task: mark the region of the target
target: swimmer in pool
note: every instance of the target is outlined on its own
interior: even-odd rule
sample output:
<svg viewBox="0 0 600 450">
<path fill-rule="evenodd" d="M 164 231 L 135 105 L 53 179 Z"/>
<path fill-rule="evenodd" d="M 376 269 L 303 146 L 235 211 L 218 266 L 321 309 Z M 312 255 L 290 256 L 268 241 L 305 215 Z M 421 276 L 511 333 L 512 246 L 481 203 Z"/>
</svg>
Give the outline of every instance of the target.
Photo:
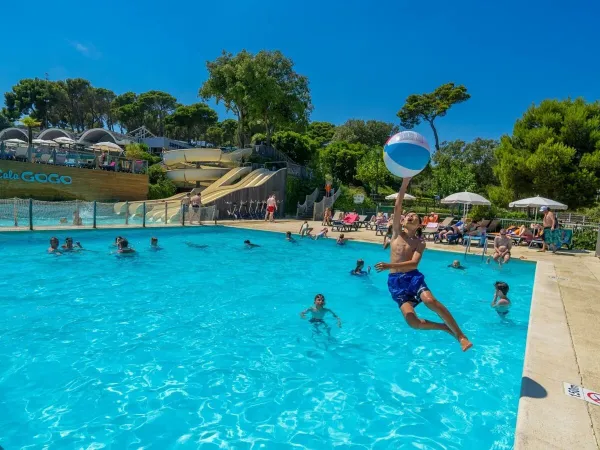
<svg viewBox="0 0 600 450">
<path fill-rule="evenodd" d="M 315 297 L 313 306 L 309 307 L 300 313 L 300 317 L 305 320 L 307 312 L 311 312 L 311 317 L 308 321 L 315 324 L 324 323 L 324 318 L 325 314 L 330 313 L 337 321 L 338 327 L 342 328 L 341 327 L 341 320 L 331 309 L 325 308 L 325 297 L 321 294 L 317 294 Z"/>
<path fill-rule="evenodd" d="M 115 239 L 114 243 L 113 244 L 114 247 L 118 247 L 119 243 L 119 241 L 123 239 L 123 237 L 119 236 L 118 235 Z"/>
<path fill-rule="evenodd" d="M 260 245 L 254 244 L 249 241 L 251 240 L 245 240 L 244 243 L 247 249 L 251 249 L 256 247 L 260 247 Z"/>
<path fill-rule="evenodd" d="M 292 236 L 291 232 L 289 231 L 287 231 L 286 234 L 286 240 L 292 243 L 296 243 L 296 241 Z"/>
<path fill-rule="evenodd" d="M 340 234 L 336 242 L 337 245 L 345 245 L 345 243 L 350 239 L 346 238 L 345 237 L 343 233 L 341 234 Z"/>
<path fill-rule="evenodd" d="M 495 289 L 495 293 L 494 298 L 491 304 L 491 307 L 494 308 L 499 316 L 504 319 L 510 311 L 511 303 L 507 296 L 509 291 L 509 287 L 507 283 L 501 281 L 497 281 L 494 285 Z"/>
<path fill-rule="evenodd" d="M 129 246 L 127 239 L 123 238 L 121 238 L 118 243 L 118 248 L 117 253 L 122 254 L 132 254 L 137 252 L 132 248 L 130 247 Z"/>
<path fill-rule="evenodd" d="M 47 253 L 61 254 L 59 247 L 59 242 L 58 238 L 54 237 L 53 236 L 50 240 L 50 246 L 47 251 L 49 252 Z"/>
<path fill-rule="evenodd" d="M 456 338 L 464 352 L 473 346 L 464 334 L 447 308 L 433 296 L 426 283 L 423 274 L 417 269 L 427 245 L 421 237 L 421 220 L 415 212 L 408 212 L 401 220 L 403 200 L 411 178 L 405 177 L 396 199 L 393 223 L 393 235 L 391 241 L 391 263 L 381 262 L 375 265 L 377 271 L 389 270 L 388 283 L 388 288 L 393 300 L 397 303 L 408 325 L 412 328 L 422 330 L 437 330 L 444 331 Z M 416 315 L 415 308 L 421 302 L 440 317 L 444 323 L 434 322 L 420 318 Z"/>
<path fill-rule="evenodd" d="M 151 237 L 150 244 L 150 249 L 155 251 L 162 250 L 162 249 L 158 244 L 158 238 L 154 237 Z"/>
<path fill-rule="evenodd" d="M 322 237 L 326 238 L 327 236 L 328 231 L 330 231 L 326 227 L 322 229 L 317 235 L 313 236 L 313 240 L 317 240 Z"/>
<path fill-rule="evenodd" d="M 81 242 L 75 242 L 75 246 L 71 237 L 67 237 L 65 240 L 65 244 L 62 245 L 63 252 L 64 251 L 75 251 L 83 248 L 80 243 Z"/>
<path fill-rule="evenodd" d="M 358 259 L 356 263 L 356 267 L 349 273 L 352 275 L 358 276 L 362 276 L 370 274 L 371 268 L 369 265 L 366 272 L 364 269 L 364 260 L 360 259 Z"/>
<path fill-rule="evenodd" d="M 467 268 L 464 266 L 462 266 L 459 260 L 455 260 L 452 262 L 453 263 L 447 266 L 455 269 L 464 270 Z"/>
</svg>

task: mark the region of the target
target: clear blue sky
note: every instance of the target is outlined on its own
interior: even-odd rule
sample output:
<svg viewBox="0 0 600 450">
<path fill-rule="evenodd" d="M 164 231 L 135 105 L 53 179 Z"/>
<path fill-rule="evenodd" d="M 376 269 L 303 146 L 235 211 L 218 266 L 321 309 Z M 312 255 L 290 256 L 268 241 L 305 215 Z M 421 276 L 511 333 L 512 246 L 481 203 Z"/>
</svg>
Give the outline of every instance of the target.
<svg viewBox="0 0 600 450">
<path fill-rule="evenodd" d="M 3 5 L 3 15 L 18 27 L 2 37 L 2 69 L 0 73 L 0 91 L 6 91 L 21 78 L 49 75 L 52 80 L 80 76 L 117 93 L 155 89 L 167 91 L 184 103 L 196 102 L 198 89 L 206 78 L 205 61 L 216 58 L 224 48 L 234 53 L 244 48 L 254 52 L 264 49 L 278 49 L 295 61 L 297 71 L 309 77 L 314 109 L 312 120 L 330 121 L 339 124 L 350 118 L 373 119 L 397 122 L 396 113 L 409 94 L 430 91 L 449 80 L 466 86 L 473 97 L 437 122 L 441 140 L 482 137 L 496 138 L 511 131 L 515 120 L 533 103 L 548 98 L 584 97 L 590 101 L 600 98 L 600 61 L 597 57 L 599 3 L 590 0 L 554 1 L 528 0 L 493 2 L 466 0 L 453 2 L 437 0 L 422 2 L 403 0 L 372 2 L 345 0 L 286 2 L 280 0 L 211 2 L 190 0 L 133 2 L 126 0 L 97 2 L 29 0 L 26 10 L 16 1 Z M 422 126 L 417 129 L 431 138 L 429 130 Z M 226 116 L 223 107 L 217 108 L 221 117 Z"/>
</svg>

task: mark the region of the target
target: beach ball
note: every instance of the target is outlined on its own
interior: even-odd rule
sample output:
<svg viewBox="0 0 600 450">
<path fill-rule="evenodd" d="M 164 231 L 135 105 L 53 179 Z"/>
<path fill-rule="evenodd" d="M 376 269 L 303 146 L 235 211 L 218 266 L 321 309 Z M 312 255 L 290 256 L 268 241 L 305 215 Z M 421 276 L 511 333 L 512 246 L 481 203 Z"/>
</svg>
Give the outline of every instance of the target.
<svg viewBox="0 0 600 450">
<path fill-rule="evenodd" d="M 413 177 L 422 171 L 426 166 L 430 158 L 431 153 L 430 148 L 425 138 L 421 135 L 413 131 L 402 131 L 390 137 L 384 146 L 383 157 L 386 166 L 391 173 L 399 177 Z"/>
</svg>

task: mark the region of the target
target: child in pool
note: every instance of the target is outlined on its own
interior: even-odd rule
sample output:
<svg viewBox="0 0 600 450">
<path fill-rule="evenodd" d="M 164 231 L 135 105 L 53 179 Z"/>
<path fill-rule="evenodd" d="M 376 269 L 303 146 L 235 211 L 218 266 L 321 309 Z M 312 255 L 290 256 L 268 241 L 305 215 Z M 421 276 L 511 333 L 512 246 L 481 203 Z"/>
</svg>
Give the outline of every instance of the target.
<svg viewBox="0 0 600 450">
<path fill-rule="evenodd" d="M 313 306 L 309 307 L 300 313 L 300 317 L 304 320 L 306 313 L 311 312 L 311 317 L 308 322 L 315 323 L 324 323 L 324 318 L 325 314 L 330 313 L 337 321 L 338 327 L 341 327 L 341 320 L 331 309 L 325 308 L 325 297 L 321 294 L 317 294 L 315 297 Z"/>
<path fill-rule="evenodd" d="M 59 247 L 59 242 L 58 238 L 54 237 L 53 236 L 50 240 L 50 246 L 47 251 L 50 253 L 61 254 Z"/>
<path fill-rule="evenodd" d="M 118 241 L 118 248 L 117 253 L 122 254 L 132 254 L 136 252 L 133 248 L 129 247 L 128 243 L 128 239 L 122 238 Z"/>
<path fill-rule="evenodd" d="M 356 263 L 356 267 L 350 273 L 351 275 L 362 276 L 370 274 L 371 268 L 369 265 L 367 271 L 363 271 L 364 265 L 364 260 L 360 259 L 358 259 Z"/>
<path fill-rule="evenodd" d="M 403 200 L 410 181 L 410 177 L 405 177 L 396 199 L 393 223 L 393 234 L 391 240 L 391 263 L 381 262 L 375 265 L 377 271 L 390 270 L 388 278 L 388 288 L 393 300 L 397 303 L 408 325 L 412 328 L 423 330 L 438 330 L 447 332 L 458 341 L 463 351 L 467 351 L 473 345 L 464 334 L 447 308 L 433 296 L 426 283 L 423 274 L 417 269 L 427 245 L 421 237 L 421 222 L 419 216 L 413 212 L 408 212 L 401 220 Z M 420 318 L 416 315 L 415 308 L 421 302 L 440 317 L 443 323 L 435 322 Z"/>
<path fill-rule="evenodd" d="M 495 289 L 495 293 L 494 298 L 490 306 L 495 309 L 497 313 L 501 318 L 505 318 L 509 312 L 511 305 L 511 303 L 507 296 L 509 290 L 509 286 L 506 282 L 498 281 L 494 284 Z"/>
<path fill-rule="evenodd" d="M 299 233 L 301 237 L 309 236 L 310 237 L 313 230 L 313 228 L 309 226 L 308 222 L 305 220 L 303 224 L 301 226 L 300 231 Z"/>
<path fill-rule="evenodd" d="M 158 244 L 158 239 L 155 237 L 151 237 L 150 246 L 151 250 L 157 251 L 162 249 Z"/>
<path fill-rule="evenodd" d="M 290 242 L 295 243 L 296 241 L 292 236 L 291 232 L 289 231 L 287 231 L 286 234 L 286 240 Z"/>
<path fill-rule="evenodd" d="M 246 248 L 251 249 L 251 248 L 260 247 L 259 245 L 251 243 L 250 240 L 245 240 L 244 243 L 246 247 Z"/>
<path fill-rule="evenodd" d="M 313 240 L 317 240 L 322 237 L 326 238 L 327 236 L 328 231 L 329 231 L 327 227 L 326 227 L 322 229 L 317 235 L 313 236 Z"/>
<path fill-rule="evenodd" d="M 62 245 L 63 252 L 64 251 L 73 251 L 77 250 L 82 249 L 80 242 L 76 242 L 74 246 L 72 237 L 67 237 L 65 240 L 65 244 Z"/>
<path fill-rule="evenodd" d="M 340 234 L 336 242 L 337 245 L 345 245 L 345 244 L 348 240 L 348 238 L 345 238 L 344 233 Z"/>
</svg>

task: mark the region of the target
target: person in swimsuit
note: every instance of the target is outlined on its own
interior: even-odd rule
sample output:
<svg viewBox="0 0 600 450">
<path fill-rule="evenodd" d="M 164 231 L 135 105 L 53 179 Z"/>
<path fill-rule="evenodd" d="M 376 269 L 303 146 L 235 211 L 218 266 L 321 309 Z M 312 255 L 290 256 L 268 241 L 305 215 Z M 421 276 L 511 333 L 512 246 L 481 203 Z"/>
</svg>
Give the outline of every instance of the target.
<svg viewBox="0 0 600 450">
<path fill-rule="evenodd" d="M 309 236 L 310 238 L 313 228 L 309 226 L 308 222 L 305 220 L 303 224 L 301 226 L 300 231 L 299 233 L 301 237 Z"/>
<path fill-rule="evenodd" d="M 246 247 L 246 248 L 251 249 L 256 247 L 260 247 L 259 245 L 251 243 L 250 240 L 245 240 L 244 243 Z"/>
<path fill-rule="evenodd" d="M 464 266 L 462 266 L 459 260 L 455 260 L 452 262 L 453 263 L 447 266 L 455 269 L 464 270 L 467 268 Z"/>
<path fill-rule="evenodd" d="M 150 245 L 150 249 L 155 251 L 162 250 L 162 249 L 158 244 L 158 238 L 154 237 L 151 237 Z"/>
<path fill-rule="evenodd" d="M 50 240 L 50 246 L 47 251 L 49 252 L 47 253 L 61 254 L 59 247 L 59 242 L 58 238 L 54 237 L 53 236 Z"/>
<path fill-rule="evenodd" d="M 504 319 L 507 315 L 511 306 L 511 303 L 507 296 L 509 291 L 509 287 L 507 283 L 498 281 L 494 284 L 495 292 L 494 298 L 491 304 L 491 307 L 494 308 L 499 316 Z"/>
<path fill-rule="evenodd" d="M 557 222 L 555 214 L 548 206 L 543 206 L 540 208 L 540 212 L 543 212 L 543 241 L 542 248 L 539 252 L 544 252 L 549 248 L 554 254 L 558 250 L 555 241 L 554 237 L 557 226 Z"/>
<path fill-rule="evenodd" d="M 313 236 L 313 240 L 317 240 L 322 237 L 326 238 L 327 236 L 328 231 L 330 231 L 326 227 L 322 229 L 317 235 Z"/>
<path fill-rule="evenodd" d="M 191 199 L 191 205 L 193 210 L 193 214 L 190 218 L 190 224 L 194 223 L 193 222 L 194 217 L 196 217 L 199 225 L 201 224 L 200 217 L 201 198 L 201 194 L 200 193 L 196 193 Z"/>
<path fill-rule="evenodd" d="M 289 231 L 287 231 L 286 234 L 286 239 L 287 241 L 292 243 L 296 243 L 296 241 L 292 236 L 291 232 Z"/>
<path fill-rule="evenodd" d="M 118 243 L 118 248 L 117 253 L 120 254 L 132 254 L 136 252 L 133 248 L 129 247 L 128 240 L 124 238 L 121 238 Z"/>
<path fill-rule="evenodd" d="M 362 276 L 370 274 L 371 268 L 369 265 L 366 272 L 364 269 L 363 271 L 365 262 L 361 259 L 358 259 L 356 263 L 356 267 L 352 270 L 350 272 L 351 275 L 358 276 Z"/>
<path fill-rule="evenodd" d="M 189 191 L 183 198 L 181 202 L 181 212 L 184 217 L 188 215 L 190 202 L 191 202 L 191 197 Z"/>
<path fill-rule="evenodd" d="M 310 322 L 315 324 L 324 323 L 324 316 L 328 313 L 332 315 L 337 321 L 338 326 L 340 329 L 342 324 L 341 320 L 331 309 L 325 308 L 325 297 L 321 294 L 316 294 L 313 305 L 307 308 L 300 313 L 300 317 L 305 320 L 306 314 L 310 312 L 311 314 Z"/>
<path fill-rule="evenodd" d="M 411 178 L 405 177 L 395 203 L 395 217 L 393 223 L 393 234 L 391 242 L 391 263 L 381 262 L 375 265 L 377 271 L 390 270 L 388 278 L 388 288 L 393 300 L 397 303 L 408 325 L 413 328 L 423 330 L 440 330 L 448 333 L 456 338 L 464 352 L 473 346 L 464 334 L 447 308 L 433 296 L 426 283 L 423 274 L 417 269 L 426 246 L 425 241 L 421 239 L 421 225 L 419 216 L 413 212 L 408 212 L 401 223 L 400 219 L 403 200 Z M 442 319 L 444 323 L 432 322 L 418 317 L 415 312 L 415 307 L 422 302 Z"/>
<path fill-rule="evenodd" d="M 348 240 L 348 238 L 345 238 L 344 233 L 340 234 L 336 242 L 337 245 L 345 245 L 345 244 Z"/>
<path fill-rule="evenodd" d="M 71 237 L 67 237 L 65 240 L 65 244 L 62 245 L 62 250 L 65 251 L 75 251 L 83 248 L 79 242 L 75 242 L 75 246 Z"/>
<path fill-rule="evenodd" d="M 494 249 L 493 260 L 500 265 L 504 263 L 508 263 L 511 257 L 512 239 L 508 237 L 505 229 L 500 229 L 500 235 L 495 237 L 494 242 Z"/>
<path fill-rule="evenodd" d="M 277 209 L 275 194 L 273 194 L 268 198 L 267 203 L 267 209 L 265 217 L 265 221 L 269 220 L 269 221 L 273 222 L 274 220 L 274 214 Z"/>
</svg>

